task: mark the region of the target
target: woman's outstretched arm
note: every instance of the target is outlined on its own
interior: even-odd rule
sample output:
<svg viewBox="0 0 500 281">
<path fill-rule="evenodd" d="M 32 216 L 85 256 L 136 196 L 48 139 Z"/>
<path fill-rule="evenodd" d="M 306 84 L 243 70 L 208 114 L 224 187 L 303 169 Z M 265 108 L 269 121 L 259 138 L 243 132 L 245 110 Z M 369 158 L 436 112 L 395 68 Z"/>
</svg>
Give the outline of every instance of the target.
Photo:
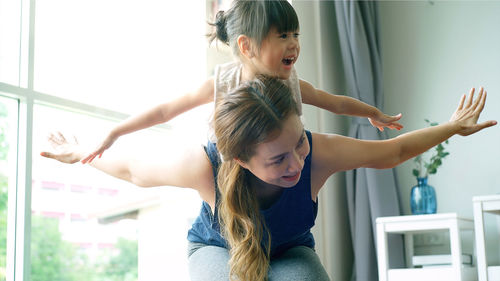
<svg viewBox="0 0 500 281">
<path fill-rule="evenodd" d="M 92 161 L 91 166 L 109 175 L 132 183 L 141 187 L 168 186 L 188 187 L 198 190 L 202 196 L 206 191 L 213 190 L 213 177 L 210 163 L 202 147 L 198 146 L 173 155 L 155 155 L 155 160 L 149 159 L 146 161 L 124 157 L 115 157 L 97 158 Z M 53 159 L 63 163 L 70 164 L 78 163 L 85 155 L 85 151 L 74 137 L 70 139 L 58 132 L 50 135 L 48 140 L 53 149 L 50 151 L 45 151 L 41 152 L 41 156 Z"/>
<path fill-rule="evenodd" d="M 481 87 L 478 97 L 474 101 L 474 88 L 470 93 L 468 98 L 463 95 L 456 110 L 449 121 L 440 125 L 406 133 L 392 139 L 379 141 L 367 141 L 333 135 L 315 135 L 313 141 L 314 145 L 313 164 L 321 173 L 317 176 L 327 177 L 335 172 L 363 167 L 381 169 L 394 167 L 409 159 L 418 155 L 456 134 L 466 136 L 477 132 L 485 128 L 496 125 L 496 121 L 477 122 L 485 104 L 486 98 L 486 93 Z"/>
</svg>

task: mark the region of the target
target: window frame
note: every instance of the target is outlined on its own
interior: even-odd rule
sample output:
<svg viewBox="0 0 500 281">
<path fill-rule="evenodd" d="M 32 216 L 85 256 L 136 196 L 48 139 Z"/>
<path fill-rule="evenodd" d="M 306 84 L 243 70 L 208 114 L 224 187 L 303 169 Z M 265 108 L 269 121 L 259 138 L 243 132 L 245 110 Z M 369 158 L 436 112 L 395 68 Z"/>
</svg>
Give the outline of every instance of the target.
<svg viewBox="0 0 500 281">
<path fill-rule="evenodd" d="M 17 142 L 16 146 L 17 164 L 15 175 L 9 175 L 9 185 L 14 184 L 16 188 L 9 188 L 7 228 L 7 257 L 6 274 L 7 280 L 31 280 L 31 214 L 33 138 L 33 113 L 35 105 L 43 105 L 74 112 L 82 113 L 105 120 L 121 121 L 131 116 L 124 113 L 40 92 L 34 90 L 35 8 L 36 0 L 24 1 L 19 0 L 21 12 L 21 18 L 19 23 L 21 27 L 19 52 L 19 73 L 17 85 L 0 82 L 0 96 L 16 99 L 18 104 Z M 169 125 L 161 124 L 154 127 L 162 132 L 171 129 Z"/>
</svg>

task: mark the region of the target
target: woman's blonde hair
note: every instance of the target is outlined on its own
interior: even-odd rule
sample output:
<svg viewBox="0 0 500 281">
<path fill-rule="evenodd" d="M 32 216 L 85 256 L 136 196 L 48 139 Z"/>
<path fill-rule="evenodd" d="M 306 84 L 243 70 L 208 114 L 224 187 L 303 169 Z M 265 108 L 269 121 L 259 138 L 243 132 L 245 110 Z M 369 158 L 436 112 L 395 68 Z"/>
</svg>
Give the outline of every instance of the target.
<svg viewBox="0 0 500 281">
<path fill-rule="evenodd" d="M 246 162 L 254 155 L 256 146 L 277 137 L 285 119 L 292 114 L 298 114 L 297 105 L 288 87 L 277 79 L 263 76 L 258 76 L 255 80 L 244 84 L 232 92 L 218 98 L 219 102 L 216 106 L 213 122 L 214 129 L 217 140 L 217 147 L 222 156 L 223 160 L 218 172 L 218 187 L 221 195 L 218 205 L 222 234 L 228 242 L 230 249 L 230 278 L 243 281 L 254 281 L 267 280 L 270 255 L 270 244 L 271 238 L 260 212 L 255 190 L 250 186 L 249 181 L 250 172 L 241 167 L 235 159 Z"/>
</svg>

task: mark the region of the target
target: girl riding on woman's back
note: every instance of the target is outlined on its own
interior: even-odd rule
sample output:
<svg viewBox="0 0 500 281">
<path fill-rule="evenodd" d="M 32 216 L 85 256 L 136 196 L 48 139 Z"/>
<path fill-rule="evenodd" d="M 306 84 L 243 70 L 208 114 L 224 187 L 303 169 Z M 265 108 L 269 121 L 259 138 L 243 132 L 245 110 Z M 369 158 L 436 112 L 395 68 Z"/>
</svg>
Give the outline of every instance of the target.
<svg viewBox="0 0 500 281">
<path fill-rule="evenodd" d="M 227 12 L 219 11 L 216 17 L 214 33 L 210 35 L 210 41 L 217 39 L 229 45 L 238 59 L 234 62 L 217 66 L 213 76 L 206 81 L 195 91 L 187 93 L 177 98 L 162 104 L 124 121 L 111 130 L 102 143 L 92 152 L 82 159 L 83 164 L 92 161 L 96 156 L 100 156 L 120 136 L 165 122 L 186 111 L 206 103 L 216 101 L 218 96 L 224 93 L 228 93 L 243 82 L 254 79 L 256 75 L 263 74 L 281 79 L 290 89 L 299 107 L 299 113 L 301 114 L 302 102 L 322 108 L 337 114 L 365 117 L 369 118 L 370 122 L 381 130 L 385 127 L 401 130 L 402 126 L 397 122 L 402 115 L 390 116 L 386 115 L 376 108 L 350 97 L 330 94 L 326 92 L 315 88 L 309 83 L 298 78 L 294 66 L 298 59 L 300 53 L 298 16 L 292 6 L 286 0 L 262 0 L 258 1 L 234 0 L 231 8 Z"/>
</svg>

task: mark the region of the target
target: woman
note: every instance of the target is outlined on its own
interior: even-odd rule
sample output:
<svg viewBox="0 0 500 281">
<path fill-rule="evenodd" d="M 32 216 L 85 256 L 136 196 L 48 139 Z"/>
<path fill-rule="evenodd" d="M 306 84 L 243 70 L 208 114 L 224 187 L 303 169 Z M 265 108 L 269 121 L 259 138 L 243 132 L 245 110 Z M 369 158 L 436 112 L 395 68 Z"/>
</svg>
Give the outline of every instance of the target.
<svg viewBox="0 0 500 281">
<path fill-rule="evenodd" d="M 318 193 L 327 179 L 336 172 L 363 167 L 383 169 L 393 167 L 423 152 L 454 135 L 469 135 L 496 124 L 494 120 L 476 124 L 485 103 L 486 93 L 482 88 L 476 101 L 473 88 L 468 99 L 464 95 L 448 123 L 407 133 L 392 139 L 380 141 L 364 141 L 336 135 L 311 133 L 305 130 L 299 116 L 298 107 L 287 87 L 276 79 L 260 77 L 219 98 L 215 111 L 213 124 L 218 146 L 211 143 L 204 149 L 195 147 L 176 160 L 167 159 L 161 164 L 152 164 L 130 161 L 108 159 L 94 159 L 93 166 L 111 175 L 128 181 L 140 186 L 170 186 L 189 187 L 198 191 L 204 202 L 199 216 L 188 235 L 190 243 L 190 272 L 192 280 L 329 280 L 327 275 L 314 251 L 314 240 L 310 231 L 316 217 Z M 56 152 L 42 152 L 42 156 L 52 158 L 65 163 L 74 163 L 80 161 L 84 154 L 78 145 L 68 142 L 60 133 L 49 138 Z"/>
</svg>

